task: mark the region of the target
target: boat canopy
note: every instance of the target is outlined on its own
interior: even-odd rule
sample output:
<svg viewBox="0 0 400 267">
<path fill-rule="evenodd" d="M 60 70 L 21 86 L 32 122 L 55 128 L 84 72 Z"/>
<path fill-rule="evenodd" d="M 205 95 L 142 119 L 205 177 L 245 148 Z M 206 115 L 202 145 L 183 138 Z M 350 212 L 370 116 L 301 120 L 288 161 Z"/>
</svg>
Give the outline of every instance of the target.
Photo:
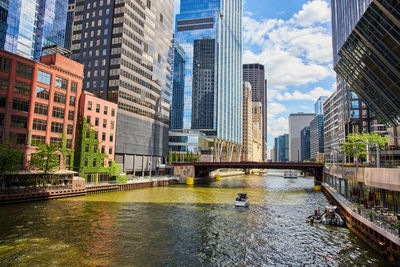
<svg viewBox="0 0 400 267">
<path fill-rule="evenodd" d="M 248 195 L 244 193 L 240 193 L 237 195 L 243 198 L 244 198 Z"/>
</svg>

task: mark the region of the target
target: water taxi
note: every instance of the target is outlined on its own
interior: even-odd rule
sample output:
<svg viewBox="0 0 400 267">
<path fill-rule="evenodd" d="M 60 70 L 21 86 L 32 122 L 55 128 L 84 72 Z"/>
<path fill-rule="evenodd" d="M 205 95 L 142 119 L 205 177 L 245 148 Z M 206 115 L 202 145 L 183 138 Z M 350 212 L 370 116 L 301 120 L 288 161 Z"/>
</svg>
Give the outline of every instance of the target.
<svg viewBox="0 0 400 267">
<path fill-rule="evenodd" d="M 344 220 L 343 220 L 339 214 L 334 211 L 338 208 L 335 206 L 329 205 L 325 207 L 325 211 L 321 218 L 321 223 L 329 225 L 338 226 L 344 226 L 345 224 Z"/>
<path fill-rule="evenodd" d="M 297 171 L 293 170 L 285 170 L 283 176 L 285 178 L 297 178 Z"/>
<path fill-rule="evenodd" d="M 235 203 L 234 203 L 236 207 L 248 207 L 250 203 L 249 202 L 249 197 L 248 199 L 247 194 L 243 193 L 239 193 L 237 199 L 236 197 Z"/>
</svg>

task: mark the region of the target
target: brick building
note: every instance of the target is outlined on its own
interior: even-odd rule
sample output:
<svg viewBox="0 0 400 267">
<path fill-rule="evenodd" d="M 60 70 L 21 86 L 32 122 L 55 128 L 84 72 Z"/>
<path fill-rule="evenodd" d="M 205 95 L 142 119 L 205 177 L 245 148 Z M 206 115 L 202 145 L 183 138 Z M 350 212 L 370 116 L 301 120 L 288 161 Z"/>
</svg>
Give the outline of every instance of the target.
<svg viewBox="0 0 400 267">
<path fill-rule="evenodd" d="M 81 92 L 83 76 L 83 65 L 56 53 L 40 57 L 40 63 L 0 49 L 0 140 L 2 144 L 11 143 L 24 152 L 23 167 L 28 168 L 30 157 L 36 150 L 35 145 L 42 142 L 61 145 L 64 137 L 66 149 L 73 149 L 75 141 L 75 131 L 78 112 L 78 102 Z M 61 160 L 60 168 L 71 167 L 71 160 L 68 155 L 65 159 Z"/>
</svg>

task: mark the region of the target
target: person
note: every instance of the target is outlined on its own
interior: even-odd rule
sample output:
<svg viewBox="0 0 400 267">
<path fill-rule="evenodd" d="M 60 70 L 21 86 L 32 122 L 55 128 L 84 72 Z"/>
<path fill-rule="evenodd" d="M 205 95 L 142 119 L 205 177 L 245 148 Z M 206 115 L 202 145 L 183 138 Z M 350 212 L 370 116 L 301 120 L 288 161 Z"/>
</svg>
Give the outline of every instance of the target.
<svg viewBox="0 0 400 267">
<path fill-rule="evenodd" d="M 317 217 L 318 214 L 316 208 L 314 212 L 315 217 Z"/>
</svg>

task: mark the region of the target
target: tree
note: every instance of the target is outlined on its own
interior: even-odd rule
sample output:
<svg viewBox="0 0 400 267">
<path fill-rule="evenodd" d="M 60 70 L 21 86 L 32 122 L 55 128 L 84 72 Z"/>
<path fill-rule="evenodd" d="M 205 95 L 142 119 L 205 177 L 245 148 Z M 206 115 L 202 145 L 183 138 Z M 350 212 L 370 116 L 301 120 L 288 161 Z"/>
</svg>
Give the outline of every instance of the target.
<svg viewBox="0 0 400 267">
<path fill-rule="evenodd" d="M 11 145 L 0 145 L 0 172 L 1 174 L 6 173 L 10 173 L 16 171 L 20 169 L 23 156 L 23 153 L 20 151 L 12 148 Z"/>
<path fill-rule="evenodd" d="M 379 149 L 383 150 L 387 143 L 387 138 L 380 135 L 376 133 L 361 133 L 359 134 L 354 134 L 348 135 L 346 141 L 345 141 L 341 150 L 345 152 L 346 155 L 350 157 L 355 157 L 358 153 L 358 157 L 364 159 L 366 158 L 366 142 L 376 148 L 379 140 Z M 372 148 L 370 145 L 370 149 Z"/>
<path fill-rule="evenodd" d="M 110 166 L 109 167 L 109 172 L 110 176 L 115 176 L 119 175 L 119 174 L 121 170 L 121 166 L 114 161 L 112 161 Z"/>
<path fill-rule="evenodd" d="M 173 160 L 174 162 L 178 162 L 178 156 L 176 152 L 174 152 L 173 155 Z"/>
<path fill-rule="evenodd" d="M 32 154 L 30 164 L 31 166 L 43 171 L 47 174 L 47 173 L 59 168 L 59 155 L 55 154 L 61 150 L 55 145 L 53 144 L 47 145 L 49 144 L 39 144 L 38 147 L 38 151 L 34 154 Z"/>
</svg>

